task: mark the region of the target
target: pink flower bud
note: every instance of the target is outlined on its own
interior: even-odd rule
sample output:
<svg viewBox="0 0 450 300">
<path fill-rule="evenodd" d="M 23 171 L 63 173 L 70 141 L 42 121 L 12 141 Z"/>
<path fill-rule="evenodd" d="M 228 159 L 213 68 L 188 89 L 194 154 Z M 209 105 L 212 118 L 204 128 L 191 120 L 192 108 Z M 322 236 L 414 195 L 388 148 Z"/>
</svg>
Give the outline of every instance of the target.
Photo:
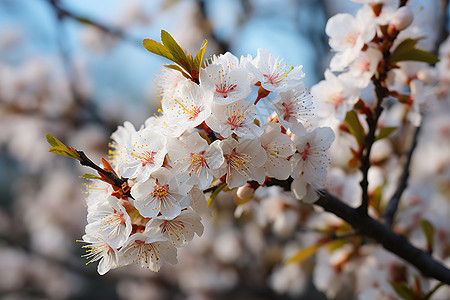
<svg viewBox="0 0 450 300">
<path fill-rule="evenodd" d="M 406 28 L 412 23 L 413 19 L 414 18 L 413 13 L 409 7 L 405 6 L 404 6 L 402 7 L 401 7 L 394 13 L 393 18 L 391 22 L 389 27 L 393 27 L 396 31 L 400 31 L 405 29 Z"/>
</svg>

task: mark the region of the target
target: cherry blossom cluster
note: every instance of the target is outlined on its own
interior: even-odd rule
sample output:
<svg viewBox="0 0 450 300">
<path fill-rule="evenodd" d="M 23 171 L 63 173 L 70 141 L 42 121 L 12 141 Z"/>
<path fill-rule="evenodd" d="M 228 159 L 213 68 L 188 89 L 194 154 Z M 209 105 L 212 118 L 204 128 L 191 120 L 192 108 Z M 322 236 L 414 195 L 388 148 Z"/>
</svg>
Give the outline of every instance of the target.
<svg viewBox="0 0 450 300">
<path fill-rule="evenodd" d="M 150 117 L 139 130 L 127 121 L 112 134 L 110 157 L 111 167 L 118 176 L 127 180 L 131 197 L 115 192 L 110 185 L 100 182 L 93 185 L 87 201 L 88 223 L 83 239 L 90 263 L 99 260 L 98 271 L 101 275 L 113 268 L 134 263 L 158 272 L 163 259 L 172 264 L 177 262 L 177 248 L 185 246 L 196 234 L 200 236 L 204 230 L 198 210 L 206 209 L 205 192 L 226 189 L 238 189 L 238 197 L 251 198 L 255 190 L 271 180 L 284 180 L 293 177 L 291 189 L 296 198 L 313 203 L 318 197 L 315 190 L 322 186 L 326 176 L 329 162 L 327 151 L 334 139 L 333 130 L 327 127 L 314 127 L 311 122 L 314 115 L 314 107 L 311 95 L 306 92 L 302 80 L 305 76 L 301 66 L 290 66 L 282 59 L 275 57 L 265 49 L 259 49 L 255 59 L 249 56 L 238 58 L 230 53 L 213 57 L 200 71 L 198 83 L 186 78 L 181 71 L 164 70 L 159 84 L 161 88 L 161 115 Z M 272 112 L 268 116 L 261 113 L 259 107 L 270 108 Z"/>
<path fill-rule="evenodd" d="M 372 77 L 377 75 L 379 71 L 384 72 L 383 68 L 379 69 L 380 63 L 387 58 L 382 56 L 388 51 L 392 52 L 403 42 L 408 39 L 416 40 L 418 47 L 429 52 L 432 41 L 423 38 L 429 34 L 423 30 L 419 19 L 413 23 L 414 17 L 413 11 L 410 6 L 403 6 L 399 8 L 399 1 L 395 0 L 383 1 L 353 1 L 364 4 L 355 15 L 347 13 L 340 13 L 330 18 L 327 23 L 325 31 L 329 38 L 329 44 L 334 54 L 324 75 L 325 79 L 311 88 L 311 93 L 317 101 L 317 110 L 318 116 L 334 123 L 344 121 L 347 112 L 353 109 L 354 105 L 361 99 L 368 105 L 374 105 L 374 87 L 371 81 Z M 408 120 L 417 127 L 421 120 L 421 106 L 430 95 L 437 76 L 426 63 L 406 62 L 402 59 L 388 73 L 387 83 L 391 91 L 396 90 L 390 94 L 405 105 Z"/>
</svg>

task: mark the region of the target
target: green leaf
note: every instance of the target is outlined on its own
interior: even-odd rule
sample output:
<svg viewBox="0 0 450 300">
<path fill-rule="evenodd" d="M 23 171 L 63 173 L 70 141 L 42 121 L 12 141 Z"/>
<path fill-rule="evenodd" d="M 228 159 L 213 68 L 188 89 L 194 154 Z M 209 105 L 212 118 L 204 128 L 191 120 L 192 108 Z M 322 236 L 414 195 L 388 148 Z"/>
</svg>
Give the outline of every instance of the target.
<svg viewBox="0 0 450 300">
<path fill-rule="evenodd" d="M 324 244 L 322 243 L 318 243 L 320 244 L 316 244 L 309 247 L 303 248 L 298 251 L 291 257 L 286 261 L 286 265 L 294 263 L 298 263 L 303 261 L 315 254 L 319 248 Z"/>
<path fill-rule="evenodd" d="M 99 176 L 87 173 L 86 173 L 82 175 L 82 178 L 89 179 L 101 179 L 99 180 L 103 179 Z"/>
<path fill-rule="evenodd" d="M 143 42 L 143 46 L 150 52 L 168 59 L 174 62 L 174 58 L 170 51 L 163 45 L 162 44 L 151 39 L 144 39 Z"/>
<path fill-rule="evenodd" d="M 208 201 L 207 202 L 208 207 L 210 207 L 213 202 L 217 196 L 220 192 L 221 191 L 227 186 L 225 182 L 219 184 L 215 190 L 212 193 Z"/>
<path fill-rule="evenodd" d="M 434 226 L 428 220 L 424 219 L 423 218 L 420 222 L 420 226 L 421 228 L 424 233 L 426 239 L 427 245 L 428 250 L 432 250 L 434 242 Z"/>
<path fill-rule="evenodd" d="M 408 286 L 403 282 L 395 282 L 391 281 L 390 283 L 393 288 L 398 295 L 403 299 L 408 300 L 414 300 L 416 295 L 416 293 Z"/>
<path fill-rule="evenodd" d="M 351 110 L 351 111 L 347 112 L 344 122 L 347 126 L 350 132 L 356 139 L 359 145 L 362 146 L 364 145 L 365 136 L 365 132 L 361 124 L 355 111 Z"/>
<path fill-rule="evenodd" d="M 50 134 L 46 134 L 46 138 L 48 142 L 52 147 L 49 150 L 49 152 L 76 159 L 81 161 L 81 157 L 75 149 L 70 147 L 70 148 L 65 145 L 60 141 Z"/>
<path fill-rule="evenodd" d="M 403 40 L 396 48 L 391 55 L 391 61 L 396 60 L 394 59 L 398 56 L 400 56 L 406 53 L 412 49 L 414 49 L 419 40 L 416 39 L 408 38 L 404 40 Z"/>
<path fill-rule="evenodd" d="M 418 49 L 412 49 L 407 53 L 397 58 L 395 62 L 408 61 L 413 61 L 424 62 L 430 64 L 434 64 L 438 62 L 439 60 L 436 55 L 433 54 L 429 52 Z"/>
<path fill-rule="evenodd" d="M 64 144 L 50 134 L 47 134 L 46 137 L 47 141 L 51 146 L 55 146 L 64 145 Z"/>
<path fill-rule="evenodd" d="M 187 74 L 186 71 L 179 66 L 174 64 L 165 64 L 167 65 L 163 65 L 166 67 L 170 69 L 171 69 L 181 72 L 184 77 L 188 79 L 192 79 L 191 76 L 192 75 Z"/>
<path fill-rule="evenodd" d="M 391 55 L 390 60 L 393 63 L 404 61 L 414 61 L 425 62 L 431 64 L 437 63 L 439 60 L 436 55 L 426 51 L 415 48 L 415 47 L 419 39 L 414 39 L 408 38 L 401 42 L 396 48 Z"/>
<path fill-rule="evenodd" d="M 161 40 L 163 44 L 173 56 L 173 61 L 178 64 L 182 67 L 190 74 L 191 74 L 193 67 L 193 63 L 192 59 L 193 58 L 189 59 L 185 52 L 178 44 L 175 40 L 167 31 L 163 30 L 161 30 Z"/>
<path fill-rule="evenodd" d="M 194 61 L 194 69 L 198 71 L 201 69 L 203 61 L 207 46 L 207 40 L 204 40 L 199 50 L 195 56 Z"/>
<path fill-rule="evenodd" d="M 384 138 L 387 137 L 397 129 L 399 127 L 394 126 L 392 127 L 384 127 L 380 130 L 378 135 L 377 136 L 375 140 L 377 140 L 376 141 Z"/>
<path fill-rule="evenodd" d="M 335 239 L 337 240 L 330 241 L 328 244 L 328 251 L 331 253 L 347 244 L 348 242 L 344 239 Z"/>
</svg>

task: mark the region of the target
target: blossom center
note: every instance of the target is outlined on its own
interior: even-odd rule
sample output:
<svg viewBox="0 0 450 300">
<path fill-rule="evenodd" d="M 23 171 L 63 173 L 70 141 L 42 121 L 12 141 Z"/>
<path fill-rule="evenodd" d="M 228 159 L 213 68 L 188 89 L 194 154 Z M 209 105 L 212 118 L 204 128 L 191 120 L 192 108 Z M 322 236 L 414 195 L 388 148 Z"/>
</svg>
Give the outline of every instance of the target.
<svg viewBox="0 0 450 300">
<path fill-rule="evenodd" d="M 348 44 L 352 47 L 356 45 L 357 39 L 360 34 L 360 32 L 355 30 L 355 31 L 350 32 L 346 35 L 345 40 Z"/>
<path fill-rule="evenodd" d="M 145 151 L 138 155 L 134 154 L 137 158 L 139 158 L 142 164 L 142 167 L 147 166 L 145 165 L 150 164 L 154 165 L 155 163 L 154 158 L 155 160 L 155 154 L 156 156 L 157 152 L 151 151 Z M 133 155 L 133 153 L 131 154 Z"/>
<path fill-rule="evenodd" d="M 192 166 L 192 171 L 195 171 L 193 172 L 198 173 L 202 167 L 206 167 L 207 165 L 204 156 L 205 151 L 201 151 L 200 153 L 190 153 L 190 158 L 191 158 L 190 162 Z"/>
<path fill-rule="evenodd" d="M 294 107 L 292 103 L 289 104 L 284 102 L 281 104 L 284 108 L 284 110 L 283 119 L 288 120 L 288 118 L 292 115 L 294 111 Z"/>
<path fill-rule="evenodd" d="M 338 107 L 343 101 L 342 91 L 341 93 L 340 91 L 335 93 L 334 93 L 330 95 L 329 96 L 328 100 L 329 98 L 330 102 L 334 103 L 335 107 Z"/>
<path fill-rule="evenodd" d="M 225 154 L 224 157 L 229 165 L 234 169 L 238 169 L 244 166 L 251 160 L 250 156 L 247 155 L 243 153 L 237 153 L 235 149 L 234 148 L 230 154 Z"/>
<path fill-rule="evenodd" d="M 151 194 L 154 197 L 160 199 L 160 200 L 165 198 L 168 194 L 169 186 L 167 185 L 163 185 L 165 186 L 158 185 Z"/>
<path fill-rule="evenodd" d="M 228 97 L 228 93 L 234 91 L 234 89 L 238 86 L 236 85 L 224 83 L 219 83 L 221 84 L 216 84 L 216 93 L 220 95 L 219 96 L 223 98 L 227 98 Z"/>
<path fill-rule="evenodd" d="M 308 157 L 311 146 L 308 141 L 305 146 L 304 150 L 302 154 L 302 158 L 305 162 Z"/>
<path fill-rule="evenodd" d="M 185 105 L 176 99 L 174 99 L 177 104 L 181 107 L 181 109 L 189 115 L 189 120 L 191 120 L 196 119 L 202 110 L 202 107 L 198 105 L 193 104 L 188 106 L 186 105 Z"/>
<path fill-rule="evenodd" d="M 185 228 L 185 227 L 182 221 L 178 220 L 164 220 L 164 221 L 161 225 L 161 232 L 164 233 L 168 231 L 170 231 L 174 233 L 176 236 L 175 231 L 176 230 L 181 230 Z"/>
<path fill-rule="evenodd" d="M 226 123 L 230 125 L 232 130 L 236 129 L 237 128 L 242 126 L 245 119 L 246 119 L 243 112 L 242 114 L 236 114 L 238 115 L 233 114 L 232 116 L 228 117 Z"/>
</svg>

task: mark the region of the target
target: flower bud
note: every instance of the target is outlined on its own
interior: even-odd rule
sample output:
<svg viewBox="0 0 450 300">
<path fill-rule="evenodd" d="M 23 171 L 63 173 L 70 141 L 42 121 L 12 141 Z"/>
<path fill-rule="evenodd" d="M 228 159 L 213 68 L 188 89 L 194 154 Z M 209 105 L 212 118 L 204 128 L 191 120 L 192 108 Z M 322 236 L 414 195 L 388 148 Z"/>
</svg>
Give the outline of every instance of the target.
<svg viewBox="0 0 450 300">
<path fill-rule="evenodd" d="M 394 14 L 391 22 L 389 26 L 388 31 L 389 33 L 394 32 L 398 32 L 410 26 L 414 18 L 413 13 L 409 7 L 405 6 L 403 6 L 398 9 Z"/>
<path fill-rule="evenodd" d="M 417 78 L 422 81 L 427 85 L 433 85 L 438 83 L 439 81 L 439 75 L 436 69 L 428 68 L 424 69 L 423 69 L 418 72 L 417 73 Z"/>
<path fill-rule="evenodd" d="M 235 195 L 241 199 L 251 199 L 255 193 L 255 188 L 253 187 L 248 182 L 243 186 L 239 187 Z"/>
</svg>

